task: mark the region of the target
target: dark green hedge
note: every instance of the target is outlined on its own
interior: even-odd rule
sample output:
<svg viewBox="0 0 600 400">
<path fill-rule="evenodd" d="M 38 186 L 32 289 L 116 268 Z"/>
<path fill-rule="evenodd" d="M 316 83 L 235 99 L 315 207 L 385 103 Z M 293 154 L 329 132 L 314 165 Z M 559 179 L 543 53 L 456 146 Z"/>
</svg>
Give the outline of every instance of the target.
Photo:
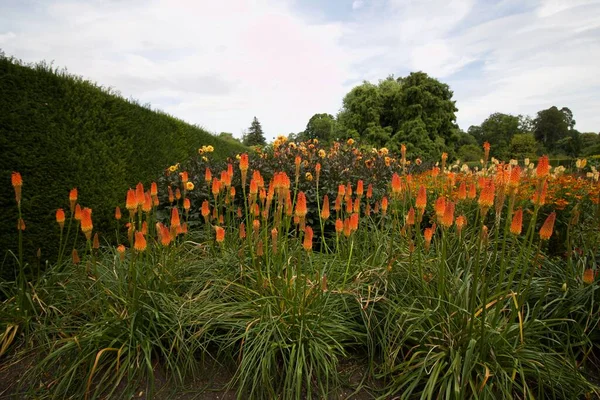
<svg viewBox="0 0 600 400">
<path fill-rule="evenodd" d="M 16 208 L 10 177 L 12 171 L 19 171 L 23 177 L 23 210 L 26 227 L 24 234 L 24 251 L 27 259 L 31 261 L 38 248 L 42 248 L 42 258 L 52 259 L 57 246 L 58 228 L 54 220 L 55 210 L 60 207 L 68 209 L 68 191 L 75 186 L 79 189 L 80 203 L 93 209 L 94 224 L 105 238 L 113 236 L 112 214 L 116 205 L 123 205 L 127 188 L 141 181 L 147 184 L 158 177 L 163 169 L 194 154 L 201 145 L 212 145 L 215 149 L 214 158 L 223 158 L 245 150 L 243 146 L 217 138 L 204 130 L 167 115 L 136 104 L 90 82 L 57 70 L 44 63 L 28 66 L 0 54 L 0 175 L 3 188 L 0 192 L 0 248 L 4 261 L 0 266 L 6 275 L 7 269 L 12 270 L 14 264 L 4 258 L 8 250 L 15 250 L 17 241 L 16 228 Z"/>
</svg>

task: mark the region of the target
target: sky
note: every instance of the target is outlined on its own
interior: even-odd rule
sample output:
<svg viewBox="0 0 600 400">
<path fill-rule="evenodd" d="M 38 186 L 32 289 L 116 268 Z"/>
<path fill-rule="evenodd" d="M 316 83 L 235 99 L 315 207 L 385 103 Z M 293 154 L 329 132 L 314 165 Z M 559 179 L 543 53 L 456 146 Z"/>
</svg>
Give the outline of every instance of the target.
<svg viewBox="0 0 600 400">
<path fill-rule="evenodd" d="M 423 71 L 451 86 L 458 111 L 457 122 L 462 129 L 480 124 L 493 112 L 530 115 L 554 105 L 572 109 L 579 132 L 600 131 L 600 0 L 177 0 L 0 0 L 0 48 L 5 54 L 29 62 L 46 61 L 132 98 L 214 132 L 230 132 L 240 138 L 256 115 L 268 139 L 303 130 L 314 113 L 338 113 L 343 97 L 350 89 L 366 80 L 374 83 L 390 75 L 405 76 L 414 71 Z"/>
</svg>

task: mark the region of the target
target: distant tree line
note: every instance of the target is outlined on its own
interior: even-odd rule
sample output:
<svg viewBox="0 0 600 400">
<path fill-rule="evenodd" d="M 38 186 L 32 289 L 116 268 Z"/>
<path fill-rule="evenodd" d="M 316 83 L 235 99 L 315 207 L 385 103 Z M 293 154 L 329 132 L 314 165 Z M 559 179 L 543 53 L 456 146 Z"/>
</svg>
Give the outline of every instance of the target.
<svg viewBox="0 0 600 400">
<path fill-rule="evenodd" d="M 575 156 L 600 154 L 600 135 L 593 133 L 581 133 L 575 129 L 575 121 L 572 111 L 566 107 L 559 108 L 554 106 L 538 112 L 534 119 L 528 116 L 494 113 L 478 126 L 472 126 L 464 133 L 455 122 L 457 109 L 450 86 L 421 72 L 414 72 L 405 77 L 390 76 L 374 84 L 366 81 L 350 90 L 344 97 L 342 108 L 336 116 L 325 113 L 317 113 L 310 118 L 304 131 L 288 135 L 291 139 L 300 140 L 317 139 L 323 142 L 352 138 L 363 144 L 398 151 L 401 144 L 406 144 L 409 156 L 436 159 L 445 151 L 452 157 L 466 161 L 479 160 L 482 156 L 481 145 L 487 141 L 492 145 L 492 155 L 500 159 L 534 157 L 539 154 L 546 153 L 558 156 Z"/>
</svg>

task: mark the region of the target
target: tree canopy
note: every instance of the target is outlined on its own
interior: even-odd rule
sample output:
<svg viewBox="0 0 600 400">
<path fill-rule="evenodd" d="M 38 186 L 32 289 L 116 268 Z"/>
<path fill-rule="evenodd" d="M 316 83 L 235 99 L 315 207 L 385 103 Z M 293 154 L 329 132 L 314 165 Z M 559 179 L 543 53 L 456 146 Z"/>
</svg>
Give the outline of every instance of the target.
<svg viewBox="0 0 600 400">
<path fill-rule="evenodd" d="M 254 146 L 258 145 L 262 146 L 266 144 L 266 142 L 262 128 L 260 123 L 255 116 L 250 127 L 244 136 L 242 141 L 244 145 L 249 146 Z"/>
</svg>

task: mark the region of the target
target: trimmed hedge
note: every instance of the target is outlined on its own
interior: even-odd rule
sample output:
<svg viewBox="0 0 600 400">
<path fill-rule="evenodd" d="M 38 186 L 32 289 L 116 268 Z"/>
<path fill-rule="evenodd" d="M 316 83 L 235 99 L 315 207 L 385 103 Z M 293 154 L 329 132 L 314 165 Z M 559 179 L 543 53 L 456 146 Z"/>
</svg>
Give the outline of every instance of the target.
<svg viewBox="0 0 600 400">
<path fill-rule="evenodd" d="M 55 210 L 60 207 L 68 209 L 68 193 L 71 188 L 78 187 L 80 204 L 93 208 L 94 229 L 105 239 L 114 238 L 113 212 L 116 205 L 123 206 L 127 189 L 141 180 L 145 185 L 159 177 L 162 170 L 170 165 L 188 158 L 203 145 L 211 145 L 216 149 L 212 157 L 217 159 L 248 150 L 244 146 L 217 138 L 199 127 L 193 126 L 166 114 L 141 106 L 91 82 L 55 69 L 44 63 L 29 66 L 0 54 L 0 147 L 2 154 L 0 161 L 0 176 L 4 189 L 0 190 L 0 251 L 5 261 L 0 266 L 5 274 L 13 269 L 14 263 L 5 257 L 8 250 L 15 250 L 17 245 L 17 211 L 10 179 L 11 171 L 20 171 L 24 181 L 22 207 L 26 229 L 24 233 L 24 254 L 29 261 L 34 261 L 38 248 L 42 248 L 42 259 L 53 259 L 58 243 L 58 227 L 55 221 Z"/>
</svg>

